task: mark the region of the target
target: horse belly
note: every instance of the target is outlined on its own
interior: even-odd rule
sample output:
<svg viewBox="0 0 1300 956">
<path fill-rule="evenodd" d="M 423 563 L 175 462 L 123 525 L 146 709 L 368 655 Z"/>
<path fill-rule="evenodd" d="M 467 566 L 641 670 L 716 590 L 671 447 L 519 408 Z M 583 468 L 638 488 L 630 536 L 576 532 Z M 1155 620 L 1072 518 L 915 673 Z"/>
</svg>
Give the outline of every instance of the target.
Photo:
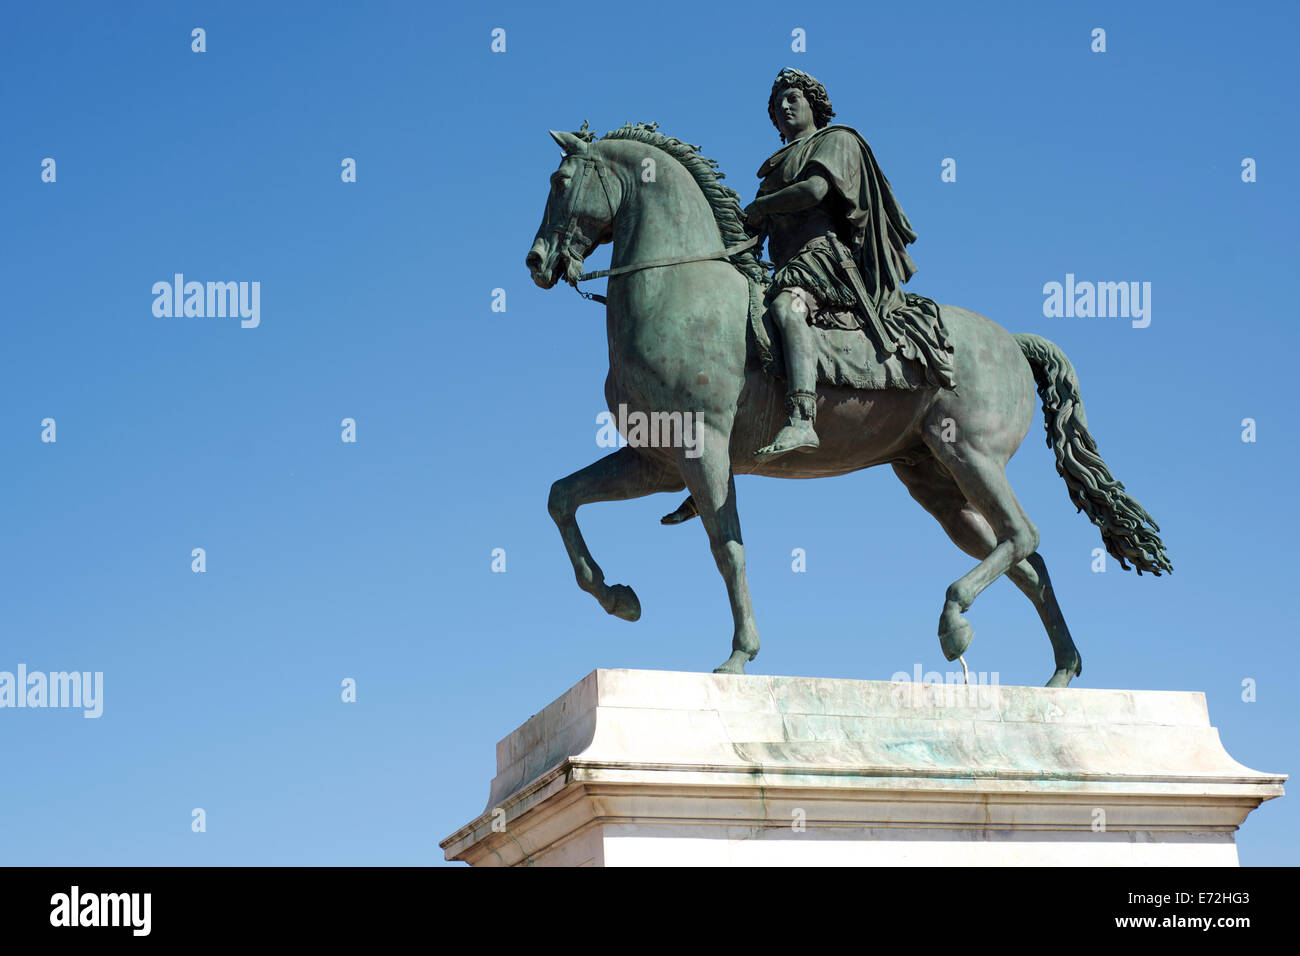
<svg viewBox="0 0 1300 956">
<path fill-rule="evenodd" d="M 821 446 L 813 453 L 794 451 L 766 463 L 753 462 L 754 451 L 770 442 L 786 419 L 784 384 L 755 370 L 751 373 L 749 385 L 733 430 L 731 448 L 735 472 L 785 478 L 807 478 L 839 475 L 906 458 L 922 451 L 921 431 L 927 412 L 934 401 L 938 390 L 860 390 L 820 387 L 818 413 L 815 426 Z"/>
</svg>

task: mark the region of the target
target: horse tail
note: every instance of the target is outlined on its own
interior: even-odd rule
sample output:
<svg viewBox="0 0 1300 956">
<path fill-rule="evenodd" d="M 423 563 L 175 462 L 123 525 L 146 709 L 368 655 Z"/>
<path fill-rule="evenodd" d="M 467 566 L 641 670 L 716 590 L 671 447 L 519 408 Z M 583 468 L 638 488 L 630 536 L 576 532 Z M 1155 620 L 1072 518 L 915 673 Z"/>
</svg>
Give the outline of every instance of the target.
<svg viewBox="0 0 1300 956">
<path fill-rule="evenodd" d="M 1154 520 L 1111 474 L 1109 469 L 1098 453 L 1096 441 L 1088 429 L 1077 376 L 1070 361 L 1058 346 L 1041 336 L 1030 334 L 1014 334 L 1015 339 L 1031 368 L 1044 411 L 1048 445 L 1055 453 L 1057 470 L 1066 483 L 1071 501 L 1099 528 L 1107 550 L 1127 570 L 1129 560 L 1140 575 L 1144 570 L 1156 574 L 1173 571 Z"/>
</svg>

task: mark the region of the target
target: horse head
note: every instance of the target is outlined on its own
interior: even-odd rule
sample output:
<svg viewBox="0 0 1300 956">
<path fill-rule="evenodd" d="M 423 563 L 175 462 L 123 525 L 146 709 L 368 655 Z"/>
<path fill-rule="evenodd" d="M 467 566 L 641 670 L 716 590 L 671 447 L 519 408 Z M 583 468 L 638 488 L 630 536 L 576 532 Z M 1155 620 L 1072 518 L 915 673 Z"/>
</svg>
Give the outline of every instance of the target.
<svg viewBox="0 0 1300 956">
<path fill-rule="evenodd" d="M 542 222 L 526 257 L 526 265 L 535 283 L 542 288 L 551 289 L 561 278 L 573 285 L 582 271 L 582 264 L 598 245 L 612 241 L 614 216 L 618 207 L 616 194 L 618 185 L 601 156 L 597 145 L 576 133 L 549 131 L 565 155 L 550 180 L 551 184 Z"/>
</svg>

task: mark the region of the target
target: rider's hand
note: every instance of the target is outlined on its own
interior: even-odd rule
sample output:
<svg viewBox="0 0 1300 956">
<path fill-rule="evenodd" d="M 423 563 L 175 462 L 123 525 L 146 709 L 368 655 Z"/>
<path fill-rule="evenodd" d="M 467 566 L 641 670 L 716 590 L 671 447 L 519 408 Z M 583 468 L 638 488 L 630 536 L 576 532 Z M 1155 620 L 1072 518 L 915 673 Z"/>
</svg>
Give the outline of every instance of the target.
<svg viewBox="0 0 1300 956">
<path fill-rule="evenodd" d="M 762 211 L 760 198 L 756 200 L 745 207 L 744 212 L 747 224 L 752 227 L 757 228 L 761 226 L 766 214 Z"/>
</svg>

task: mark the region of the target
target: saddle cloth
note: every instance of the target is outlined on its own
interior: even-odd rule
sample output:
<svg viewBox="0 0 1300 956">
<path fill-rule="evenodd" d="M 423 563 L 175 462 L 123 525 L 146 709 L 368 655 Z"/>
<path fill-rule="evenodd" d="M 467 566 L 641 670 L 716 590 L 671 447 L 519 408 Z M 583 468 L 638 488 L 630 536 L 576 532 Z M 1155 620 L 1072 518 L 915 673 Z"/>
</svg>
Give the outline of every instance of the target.
<svg viewBox="0 0 1300 956">
<path fill-rule="evenodd" d="M 863 389 L 922 389 L 935 387 L 923 363 L 902 357 L 899 353 L 885 353 L 860 329 L 829 328 L 818 324 L 810 324 L 816 350 L 818 384 Z M 784 381 L 786 372 L 781 336 L 763 302 L 764 288 L 751 280 L 747 353 L 749 363 Z"/>
</svg>

